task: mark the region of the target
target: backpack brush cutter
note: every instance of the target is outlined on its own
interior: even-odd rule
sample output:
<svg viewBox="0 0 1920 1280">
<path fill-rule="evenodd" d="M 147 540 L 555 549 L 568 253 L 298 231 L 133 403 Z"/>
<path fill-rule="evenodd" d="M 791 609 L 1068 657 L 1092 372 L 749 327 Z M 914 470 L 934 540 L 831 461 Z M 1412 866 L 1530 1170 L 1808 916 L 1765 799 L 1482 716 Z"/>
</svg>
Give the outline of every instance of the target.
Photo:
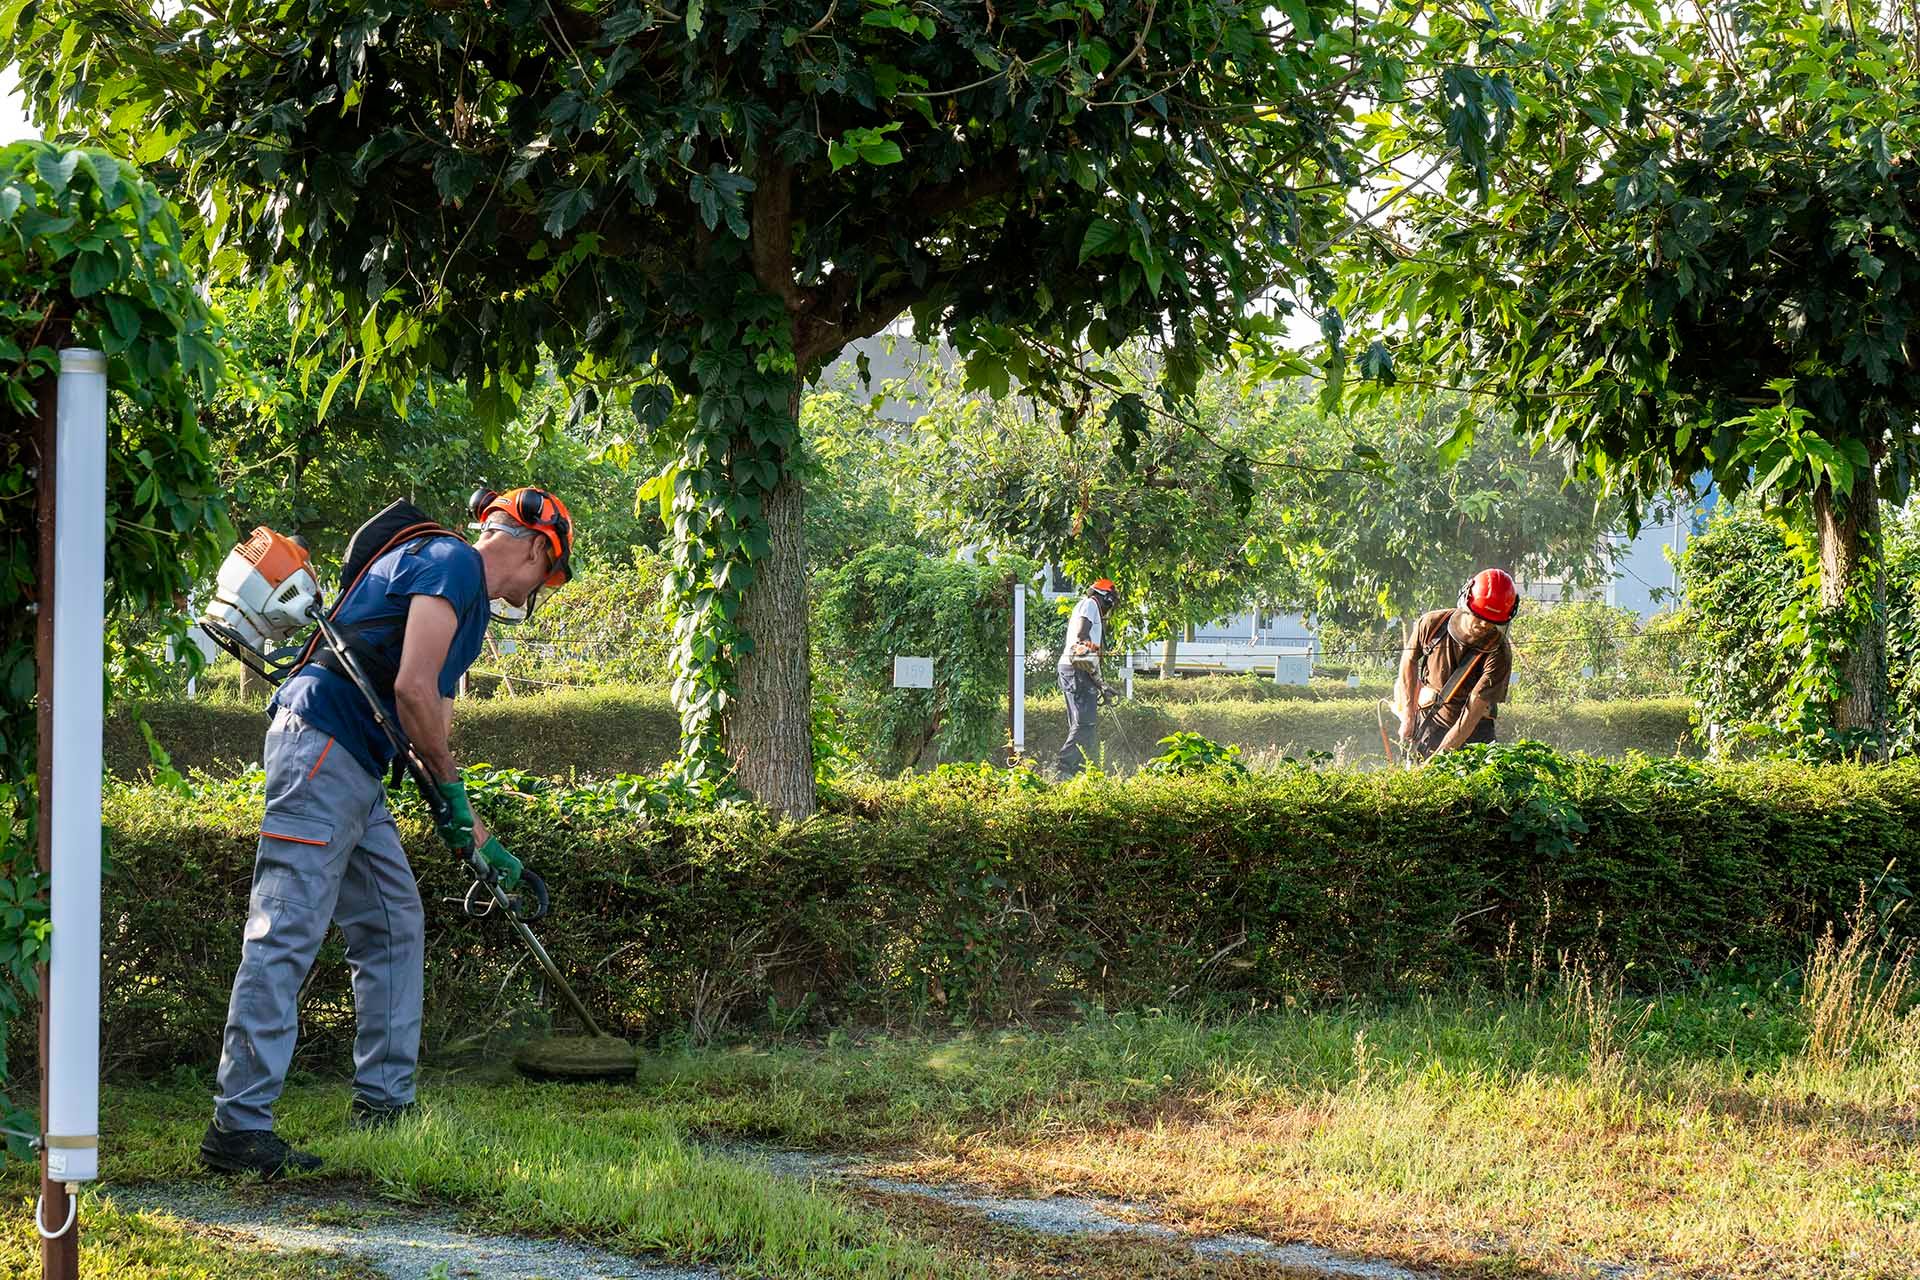
<svg viewBox="0 0 1920 1280">
<path fill-rule="evenodd" d="M 210 638 L 249 669 L 276 684 L 287 678 L 323 645 L 338 661 L 328 666 L 346 675 L 362 694 L 372 716 L 439 826 L 450 808 L 402 727 L 389 715 L 352 642 L 334 621 L 341 602 L 326 610 L 305 546 L 262 526 L 229 554 L 218 575 L 214 601 L 197 623 Z M 520 885 L 511 893 L 500 884 L 497 870 L 471 845 L 462 860 L 474 877 L 462 903 L 466 915 L 477 920 L 498 913 L 509 923 L 548 980 L 587 1030 L 584 1036 L 552 1037 L 522 1045 L 513 1056 L 516 1068 L 533 1077 L 568 1080 L 631 1078 L 637 1067 L 637 1052 L 623 1040 L 604 1034 L 529 925 L 549 914 L 549 898 L 543 879 L 530 868 L 522 868 Z M 390 549 L 419 537 L 454 533 L 430 522 L 408 504 L 395 503 L 356 532 L 348 548 L 343 602 L 369 564 Z M 318 630 L 304 646 L 283 647 L 310 626 Z"/>
</svg>

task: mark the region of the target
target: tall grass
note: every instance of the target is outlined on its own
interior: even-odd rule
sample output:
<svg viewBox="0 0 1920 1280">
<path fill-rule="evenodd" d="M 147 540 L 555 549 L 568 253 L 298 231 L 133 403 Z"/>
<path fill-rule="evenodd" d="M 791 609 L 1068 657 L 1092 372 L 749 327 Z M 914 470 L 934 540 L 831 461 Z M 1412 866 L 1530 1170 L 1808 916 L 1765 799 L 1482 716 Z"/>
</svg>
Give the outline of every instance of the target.
<svg viewBox="0 0 1920 1280">
<path fill-rule="evenodd" d="M 1845 923 L 1845 934 L 1837 938 L 1832 922 L 1826 926 L 1808 962 L 1800 1007 L 1808 1029 L 1807 1057 L 1819 1066 L 1828 1069 L 1842 1068 L 1869 1051 L 1891 1045 L 1902 1026 L 1902 1016 L 1915 992 L 1915 944 L 1910 938 L 1896 943 L 1887 933 L 1879 916 L 1870 911 L 1864 887 L 1858 905 Z"/>
</svg>

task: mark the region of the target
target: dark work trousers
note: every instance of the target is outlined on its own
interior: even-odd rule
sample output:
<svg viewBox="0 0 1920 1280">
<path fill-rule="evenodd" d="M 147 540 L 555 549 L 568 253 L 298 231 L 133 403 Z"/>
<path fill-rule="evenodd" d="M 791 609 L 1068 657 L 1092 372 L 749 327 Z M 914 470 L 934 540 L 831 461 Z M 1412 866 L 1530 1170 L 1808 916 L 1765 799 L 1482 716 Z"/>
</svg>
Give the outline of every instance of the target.
<svg viewBox="0 0 1920 1280">
<path fill-rule="evenodd" d="M 1073 666 L 1061 666 L 1057 671 L 1066 702 L 1068 719 L 1068 734 L 1056 757 L 1057 775 L 1063 779 L 1077 774 L 1088 760 L 1098 761 L 1097 726 L 1099 687 L 1093 675 Z"/>
</svg>

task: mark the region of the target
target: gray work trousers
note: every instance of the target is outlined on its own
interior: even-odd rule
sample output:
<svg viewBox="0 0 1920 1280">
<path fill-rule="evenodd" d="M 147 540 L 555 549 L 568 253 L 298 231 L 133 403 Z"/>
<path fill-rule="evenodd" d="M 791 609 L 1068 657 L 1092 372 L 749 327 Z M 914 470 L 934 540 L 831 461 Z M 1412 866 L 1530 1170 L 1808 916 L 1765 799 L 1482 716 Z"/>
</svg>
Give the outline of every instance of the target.
<svg viewBox="0 0 1920 1280">
<path fill-rule="evenodd" d="M 1064 779 L 1082 771 L 1085 761 L 1098 761 L 1097 726 L 1099 687 L 1094 676 L 1075 667 L 1061 665 L 1058 669 L 1058 678 L 1066 700 L 1068 723 L 1068 734 L 1056 757 L 1057 776 Z"/>
<path fill-rule="evenodd" d="M 422 1022 L 424 915 L 417 886 L 378 780 L 346 750 L 296 714 L 278 710 L 265 741 L 266 803 L 239 968 L 234 980 L 218 1073 L 214 1116 L 225 1130 L 269 1130 L 296 1041 L 298 997 L 330 922 L 338 924 L 344 937 L 356 1012 L 354 1096 L 376 1107 L 393 1107 L 412 1101 Z"/>
</svg>

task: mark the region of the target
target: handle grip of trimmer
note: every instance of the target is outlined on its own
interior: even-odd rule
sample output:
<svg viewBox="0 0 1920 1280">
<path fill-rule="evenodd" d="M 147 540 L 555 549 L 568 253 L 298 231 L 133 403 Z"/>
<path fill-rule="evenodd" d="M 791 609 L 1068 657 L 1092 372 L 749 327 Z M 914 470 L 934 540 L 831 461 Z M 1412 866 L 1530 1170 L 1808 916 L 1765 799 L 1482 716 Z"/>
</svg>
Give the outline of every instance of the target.
<svg viewBox="0 0 1920 1280">
<path fill-rule="evenodd" d="M 500 886 L 496 870 L 481 857 L 476 848 L 466 850 L 466 862 L 475 877 L 464 900 L 465 913 L 475 919 L 489 915 L 496 907 L 523 923 L 538 921 L 549 914 L 550 900 L 544 879 L 529 868 L 523 867 L 516 887 L 511 892 Z"/>
<path fill-rule="evenodd" d="M 522 867 L 519 883 L 511 897 L 514 901 L 515 913 L 523 922 L 537 921 L 549 915 L 550 903 L 547 888 L 542 877 L 531 869 Z"/>
</svg>

